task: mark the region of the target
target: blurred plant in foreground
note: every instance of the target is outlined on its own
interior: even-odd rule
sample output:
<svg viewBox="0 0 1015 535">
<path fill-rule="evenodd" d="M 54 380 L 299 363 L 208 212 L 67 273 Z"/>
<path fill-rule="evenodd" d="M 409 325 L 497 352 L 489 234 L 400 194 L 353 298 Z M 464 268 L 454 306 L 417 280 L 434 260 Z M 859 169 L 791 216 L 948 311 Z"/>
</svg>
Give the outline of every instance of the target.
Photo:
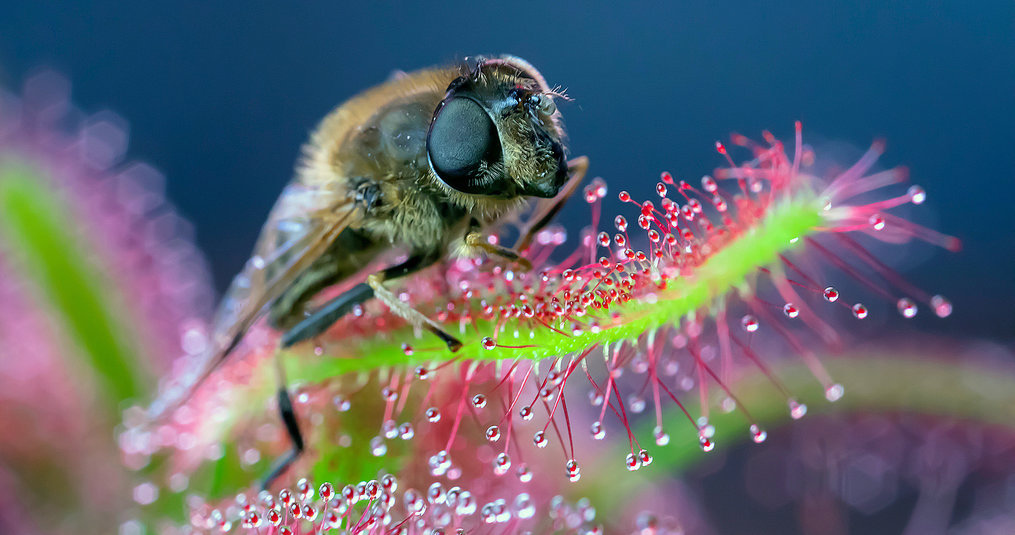
<svg viewBox="0 0 1015 535">
<path fill-rule="evenodd" d="M 851 168 L 823 164 L 797 131 L 792 150 L 766 132 L 764 144 L 733 136 L 748 161 L 735 164 L 723 143 L 715 146 L 728 165 L 694 185 L 664 172 L 654 190 L 659 200 L 638 202 L 626 191 L 618 195 L 634 212 L 607 219 L 613 231 L 599 231 L 606 182 L 594 179 L 582 193 L 593 214 L 573 245 L 560 225 L 545 230 L 527 253 L 538 270 L 523 274 L 483 259 L 455 260 L 404 282 L 399 296 L 459 331 L 467 346 L 457 355 L 417 333 L 377 303 L 366 303 L 310 347 L 283 356 L 309 449 L 283 479 L 284 487 L 259 493 L 255 482 L 289 446 L 273 405 L 275 334 L 258 327 L 245 340 L 244 354 L 220 370 L 168 420 L 151 427 L 141 406 L 126 408 L 115 448 L 113 429 L 125 401 L 150 400 L 151 377 L 162 376 L 160 394 L 169 399 L 188 385 L 207 346 L 206 319 L 211 297 L 202 260 L 189 239 L 189 227 L 166 205 L 151 167 L 119 163 L 127 141 L 122 121 L 107 112 L 85 117 L 69 107 L 67 82 L 47 72 L 30 80 L 23 99 L 0 99 L 0 235 L 3 239 L 0 322 L 2 421 L 0 488 L 0 525 L 8 532 L 104 530 L 118 524 L 121 533 L 251 532 L 256 533 L 435 533 L 489 529 L 495 532 L 700 532 L 709 521 L 675 486 L 674 476 L 707 458 L 718 444 L 765 443 L 769 432 L 810 412 L 916 412 L 935 418 L 956 417 L 1003 426 L 1010 441 L 1015 373 L 992 366 L 876 351 L 819 361 L 817 355 L 843 346 L 836 322 L 868 318 L 872 311 L 849 293 L 848 279 L 886 300 L 906 319 L 923 307 L 942 319 L 952 311 L 947 299 L 916 289 L 869 251 L 864 237 L 894 244 L 917 238 L 954 250 L 959 242 L 889 213 L 902 204 L 922 204 L 927 194 L 917 186 L 904 187 L 904 169 L 870 172 L 883 147 L 877 143 Z M 47 515 L 46 502 L 77 514 L 60 520 Z"/>
<path fill-rule="evenodd" d="M 172 361 L 184 350 L 187 325 L 202 326 L 213 298 L 203 258 L 191 242 L 189 225 L 174 212 L 161 193 L 162 176 L 147 164 L 123 162 L 127 138 L 124 122 L 109 111 L 86 115 L 70 106 L 68 81 L 53 72 L 42 72 L 27 80 L 22 98 L 0 91 L 0 426 L 0 532 L 81 532 L 81 526 L 112 532 L 120 522 L 130 479 L 120 460 L 113 431 L 121 416 L 121 402 L 146 396 L 154 375 L 168 373 Z"/>
</svg>

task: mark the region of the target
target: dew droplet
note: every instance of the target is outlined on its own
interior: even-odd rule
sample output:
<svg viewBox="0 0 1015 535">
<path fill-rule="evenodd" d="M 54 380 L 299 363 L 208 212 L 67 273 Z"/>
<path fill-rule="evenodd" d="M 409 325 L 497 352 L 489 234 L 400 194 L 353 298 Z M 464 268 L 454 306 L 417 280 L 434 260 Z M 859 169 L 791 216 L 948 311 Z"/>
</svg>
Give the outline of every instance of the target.
<svg viewBox="0 0 1015 535">
<path fill-rule="evenodd" d="M 493 464 L 494 468 L 495 475 L 502 475 L 506 473 L 511 466 L 511 462 L 510 458 L 506 452 L 501 452 L 495 459 Z"/>
<path fill-rule="evenodd" d="M 415 376 L 421 380 L 425 380 L 429 379 L 429 371 L 426 367 L 422 366 L 417 366 L 415 369 Z"/>
<path fill-rule="evenodd" d="M 787 317 L 792 319 L 798 317 L 799 313 L 799 309 L 795 305 L 791 303 L 786 303 L 783 308 L 783 312 Z"/>
<path fill-rule="evenodd" d="M 667 190 L 666 185 L 660 182 L 661 183 L 657 183 L 656 187 L 656 191 L 659 196 L 663 198 L 665 198 L 667 194 Z"/>
<path fill-rule="evenodd" d="M 334 489 L 333 485 L 329 482 L 325 482 L 320 486 L 319 490 L 319 494 L 323 502 L 327 502 L 333 497 L 334 493 Z"/>
<path fill-rule="evenodd" d="M 475 394 L 472 399 L 473 406 L 477 408 L 484 408 L 487 404 L 487 397 L 483 394 Z"/>
<path fill-rule="evenodd" d="M 756 443 L 760 443 L 764 442 L 767 438 L 767 432 L 762 429 L 756 424 L 751 424 L 750 429 L 752 440 Z"/>
<path fill-rule="evenodd" d="M 868 224 L 875 230 L 879 231 L 884 229 L 886 225 L 885 219 L 882 215 L 878 214 L 872 214 L 868 219 Z"/>
<path fill-rule="evenodd" d="M 839 293 L 834 287 L 830 286 L 824 289 L 823 294 L 824 299 L 828 302 L 833 303 L 837 301 L 839 297 Z"/>
<path fill-rule="evenodd" d="M 373 456 L 378 457 L 384 456 L 387 452 L 387 446 L 383 438 L 384 437 L 376 436 L 370 440 L 370 451 Z"/>
<path fill-rule="evenodd" d="M 626 218 L 623 216 L 617 215 L 614 221 L 616 230 L 620 232 L 625 232 L 627 228 L 628 224 Z"/>
<path fill-rule="evenodd" d="M 519 416 L 525 421 L 530 421 L 534 416 L 534 412 L 531 406 L 523 406 L 519 411 Z"/>
<path fill-rule="evenodd" d="M 441 504 L 445 502 L 447 495 L 442 484 L 438 482 L 434 482 L 428 489 L 427 496 L 428 501 L 433 504 Z"/>
<path fill-rule="evenodd" d="M 641 466 L 640 460 L 634 452 L 627 454 L 625 460 L 625 464 L 626 468 L 630 471 L 634 471 L 638 470 Z"/>
<path fill-rule="evenodd" d="M 533 478 L 534 474 L 531 468 L 524 464 L 517 467 L 516 474 L 519 480 L 523 483 L 530 482 Z"/>
<path fill-rule="evenodd" d="M 917 185 L 911 185 L 908 190 L 907 193 L 911 201 L 914 205 L 918 205 L 923 203 L 926 199 L 926 192 L 921 186 Z"/>
<path fill-rule="evenodd" d="M 260 526 L 262 521 L 260 515 L 254 511 L 250 511 L 245 513 L 242 519 L 241 523 L 241 527 L 248 529 L 252 529 L 256 528 Z"/>
<path fill-rule="evenodd" d="M 491 337 L 487 336 L 482 339 L 482 347 L 487 350 L 493 350 L 496 346 L 496 342 Z"/>
<path fill-rule="evenodd" d="M 280 490 L 278 497 L 282 505 L 287 507 L 293 500 L 292 492 L 288 488 L 284 488 Z"/>
<path fill-rule="evenodd" d="M 348 504 L 352 504 L 359 500 L 359 496 L 355 488 L 351 485 L 345 485 L 342 490 L 342 496 Z"/>
<path fill-rule="evenodd" d="M 406 509 L 406 511 L 411 515 L 419 514 L 426 510 L 426 502 L 423 496 L 419 492 L 414 489 L 407 489 L 403 495 L 403 498 Z"/>
<path fill-rule="evenodd" d="M 534 516 L 536 509 L 535 505 L 530 497 L 527 493 L 521 493 L 515 498 L 514 502 L 513 509 L 518 518 L 523 519 L 531 518 Z"/>
<path fill-rule="evenodd" d="M 699 435 L 699 444 L 701 448 L 704 452 L 710 452 L 715 448 L 715 443 L 703 435 Z"/>
<path fill-rule="evenodd" d="M 312 498 L 314 494 L 314 490 L 310 481 L 306 478 L 301 478 L 297 483 L 296 488 L 299 495 L 301 501 L 306 501 Z"/>
<path fill-rule="evenodd" d="M 565 465 L 566 473 L 568 477 L 570 482 L 577 482 L 581 478 L 580 471 L 580 467 L 575 459 L 569 459 Z"/>
<path fill-rule="evenodd" d="M 952 305 L 948 299 L 940 295 L 935 295 L 931 297 L 930 303 L 936 315 L 940 318 L 947 318 L 952 312 Z"/>
<path fill-rule="evenodd" d="M 661 426 L 655 426 L 654 431 L 655 443 L 659 446 L 664 446 L 668 444 L 670 440 L 670 436 L 665 432 Z"/>
<path fill-rule="evenodd" d="M 398 432 L 397 423 L 393 420 L 386 420 L 382 425 L 382 431 L 386 439 L 393 439 L 398 436 Z"/>
<path fill-rule="evenodd" d="M 829 385 L 826 389 L 825 395 L 826 399 L 830 402 L 834 402 L 839 400 L 844 394 L 844 388 L 841 384 L 835 383 L 836 384 Z"/>
<path fill-rule="evenodd" d="M 425 415 L 430 422 L 433 423 L 439 422 L 441 418 L 441 414 L 439 410 L 435 407 L 431 407 L 425 410 Z"/>
<path fill-rule="evenodd" d="M 414 429 L 410 422 L 405 422 L 399 426 L 398 432 L 399 436 L 402 440 L 411 440 L 414 436 Z"/>
<path fill-rule="evenodd" d="M 488 441 L 492 442 L 496 442 L 500 439 L 501 435 L 501 431 L 497 425 L 493 425 L 487 428 L 485 435 Z"/>
<path fill-rule="evenodd" d="M 701 180 L 702 186 L 704 190 L 710 193 L 714 193 L 718 190 L 718 186 L 716 182 L 712 177 L 708 175 L 704 175 Z"/>
<path fill-rule="evenodd" d="M 646 403 L 645 399 L 639 396 L 633 395 L 628 398 L 628 405 L 631 412 L 635 413 L 639 413 L 643 412 L 646 407 Z"/>
<path fill-rule="evenodd" d="M 435 476 L 441 476 L 445 474 L 451 466 L 450 458 L 445 450 L 441 450 L 429 458 L 428 463 L 431 469 L 431 473 Z"/>
<path fill-rule="evenodd" d="M 638 454 L 638 458 L 642 466 L 647 466 L 651 464 L 654 460 L 647 450 L 641 449 Z"/>
<path fill-rule="evenodd" d="M 332 529 L 337 529 L 341 527 L 342 521 L 342 517 L 338 516 L 340 515 L 334 511 L 328 511 L 324 517 L 324 521 L 325 525 Z"/>
<path fill-rule="evenodd" d="M 868 315 L 868 310 L 862 303 L 858 303 L 854 305 L 853 304 L 852 309 L 853 315 L 858 319 L 865 319 Z"/>
<path fill-rule="evenodd" d="M 335 395 L 332 400 L 333 404 L 339 412 L 347 412 L 351 407 L 351 402 L 343 396 L 339 395 Z"/>
<path fill-rule="evenodd" d="M 807 412 L 807 405 L 799 403 L 796 399 L 791 399 L 788 401 L 788 405 L 790 412 L 791 417 L 795 420 L 802 418 Z"/>
<path fill-rule="evenodd" d="M 537 431 L 533 437 L 533 441 L 536 446 L 541 448 L 545 448 L 548 444 L 548 440 L 544 431 Z"/>
<path fill-rule="evenodd" d="M 917 314 L 918 308 L 916 304 L 910 299 L 905 297 L 899 299 L 897 302 L 897 307 L 900 314 L 906 319 L 913 318 Z"/>
<path fill-rule="evenodd" d="M 748 314 L 742 317 L 741 323 L 744 330 L 749 333 L 752 333 L 757 331 L 759 327 L 759 323 L 756 317 L 752 315 Z"/>
</svg>

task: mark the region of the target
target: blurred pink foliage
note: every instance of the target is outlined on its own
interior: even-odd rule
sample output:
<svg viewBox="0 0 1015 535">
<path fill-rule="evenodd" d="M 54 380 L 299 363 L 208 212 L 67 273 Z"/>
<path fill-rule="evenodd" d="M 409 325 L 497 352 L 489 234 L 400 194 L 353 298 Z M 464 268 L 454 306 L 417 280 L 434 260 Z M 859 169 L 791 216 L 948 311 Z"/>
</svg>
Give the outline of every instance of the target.
<svg viewBox="0 0 1015 535">
<path fill-rule="evenodd" d="M 109 283 L 110 299 L 118 303 L 125 335 L 133 338 L 135 353 L 155 374 L 168 372 L 171 362 L 186 349 L 188 328 L 202 325 L 213 299 L 204 259 L 193 243 L 191 227 L 163 197 L 162 175 L 148 164 L 124 161 L 128 135 L 124 121 L 109 111 L 85 114 L 70 103 L 68 81 L 52 71 L 43 71 L 27 79 L 21 96 L 0 92 L 0 164 L 27 166 L 66 208 L 72 232 L 93 268 Z M 91 372 L 75 354 L 79 350 L 68 337 L 60 318 L 0 234 L 0 429 L 0 533 L 79 533 L 82 526 L 114 530 L 121 520 L 128 480 L 115 444 L 110 409 Z M 53 515 L 53 506 L 61 507 L 61 513 Z"/>
</svg>

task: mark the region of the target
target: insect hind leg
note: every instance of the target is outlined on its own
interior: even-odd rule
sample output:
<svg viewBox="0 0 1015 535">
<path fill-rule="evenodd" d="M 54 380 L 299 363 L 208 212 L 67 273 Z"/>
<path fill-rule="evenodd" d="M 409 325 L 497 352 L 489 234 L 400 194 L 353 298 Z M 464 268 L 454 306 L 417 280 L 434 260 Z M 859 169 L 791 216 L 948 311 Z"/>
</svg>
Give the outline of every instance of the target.
<svg viewBox="0 0 1015 535">
<path fill-rule="evenodd" d="M 305 448 L 304 441 L 288 390 L 286 377 L 279 350 L 275 350 L 275 357 L 276 373 L 279 385 L 277 397 L 277 403 L 281 419 L 284 425 L 292 446 L 290 451 L 275 461 L 267 474 L 262 481 L 260 489 L 265 490 L 295 462 L 303 452 Z"/>
<path fill-rule="evenodd" d="M 305 446 L 289 393 L 286 386 L 281 386 L 278 392 L 278 404 L 280 415 L 293 446 L 290 451 L 275 461 L 268 473 L 261 482 L 261 490 L 267 490 L 275 479 L 282 475 L 299 457 L 303 453 Z"/>
</svg>

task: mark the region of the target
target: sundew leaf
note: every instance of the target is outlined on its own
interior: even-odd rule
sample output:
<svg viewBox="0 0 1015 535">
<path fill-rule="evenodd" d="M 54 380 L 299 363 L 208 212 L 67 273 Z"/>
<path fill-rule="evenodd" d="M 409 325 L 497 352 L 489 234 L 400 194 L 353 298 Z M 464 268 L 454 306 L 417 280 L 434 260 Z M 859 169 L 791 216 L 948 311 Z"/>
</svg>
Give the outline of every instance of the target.
<svg viewBox="0 0 1015 535">
<path fill-rule="evenodd" d="M 45 184 L 36 171 L 17 164 L 0 163 L 0 234 L 6 239 L 8 251 L 20 261 L 25 274 L 37 285 L 66 329 L 69 339 L 81 350 L 70 352 L 84 358 L 85 362 L 98 376 L 112 412 L 116 412 L 120 401 L 139 397 L 147 390 L 147 371 L 128 341 L 132 339 L 128 330 L 116 317 L 117 293 L 111 282 L 104 278 L 88 256 L 74 233 L 75 224 L 68 214 L 68 210 Z"/>
<path fill-rule="evenodd" d="M 776 263 L 780 256 L 799 246 L 799 237 L 810 235 L 822 222 L 814 196 L 799 193 L 794 197 L 778 204 L 766 216 L 764 224 L 752 228 L 748 234 L 718 251 L 697 269 L 693 277 L 671 280 L 665 289 L 658 292 L 653 302 L 635 300 L 610 309 L 616 316 L 591 311 L 585 320 L 599 320 L 604 326 L 597 332 L 587 330 L 578 335 L 560 333 L 550 329 L 532 330 L 532 336 L 515 341 L 508 338 L 504 344 L 488 349 L 482 348 L 478 337 L 464 338 L 465 346 L 460 352 L 453 354 L 447 351 L 405 354 L 401 342 L 412 338 L 411 328 L 382 334 L 359 345 L 355 355 L 342 355 L 342 348 L 328 347 L 330 358 L 311 361 L 301 359 L 298 365 L 288 366 L 290 377 L 300 381 L 317 382 L 349 372 L 367 371 L 455 359 L 488 360 L 504 360 L 522 358 L 535 360 L 578 352 L 592 346 L 634 339 L 645 333 L 667 324 L 678 325 L 683 317 L 709 305 L 723 292 L 729 292 L 745 286 L 747 279 L 761 267 Z M 476 331 L 482 333 L 496 332 L 497 323 L 480 318 L 474 320 Z"/>
</svg>

